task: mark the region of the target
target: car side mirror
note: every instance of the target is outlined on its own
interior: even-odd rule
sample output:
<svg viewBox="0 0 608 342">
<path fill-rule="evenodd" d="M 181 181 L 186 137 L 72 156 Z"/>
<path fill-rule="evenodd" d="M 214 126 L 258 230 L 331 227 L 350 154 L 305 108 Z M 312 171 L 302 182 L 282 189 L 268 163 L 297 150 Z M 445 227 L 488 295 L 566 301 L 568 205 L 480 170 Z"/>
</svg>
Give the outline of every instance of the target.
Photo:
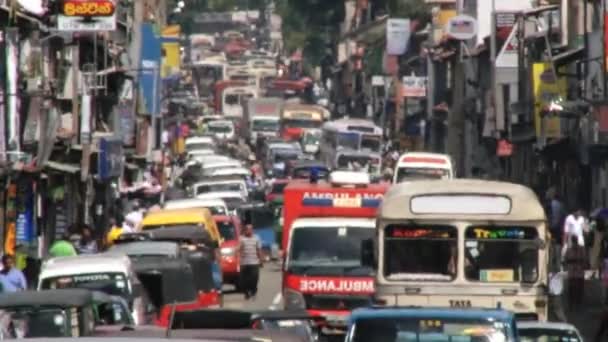
<svg viewBox="0 0 608 342">
<path fill-rule="evenodd" d="M 361 265 L 375 269 L 376 267 L 376 263 L 374 251 L 374 239 L 366 239 L 361 242 Z"/>
</svg>

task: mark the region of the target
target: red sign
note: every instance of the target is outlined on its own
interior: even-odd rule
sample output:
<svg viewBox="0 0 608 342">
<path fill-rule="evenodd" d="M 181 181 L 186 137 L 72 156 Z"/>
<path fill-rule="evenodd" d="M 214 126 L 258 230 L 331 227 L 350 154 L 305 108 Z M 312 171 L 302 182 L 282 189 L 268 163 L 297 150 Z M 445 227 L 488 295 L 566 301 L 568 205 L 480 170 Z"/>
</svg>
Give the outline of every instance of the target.
<svg viewBox="0 0 608 342">
<path fill-rule="evenodd" d="M 513 151 L 513 144 L 504 139 L 502 139 L 498 141 L 497 150 L 497 156 L 502 157 L 508 157 L 512 155 Z"/>
<path fill-rule="evenodd" d="M 115 11 L 115 6 L 112 0 L 64 0 L 62 6 L 62 13 L 64 16 L 77 17 L 103 17 L 112 16 Z"/>
</svg>

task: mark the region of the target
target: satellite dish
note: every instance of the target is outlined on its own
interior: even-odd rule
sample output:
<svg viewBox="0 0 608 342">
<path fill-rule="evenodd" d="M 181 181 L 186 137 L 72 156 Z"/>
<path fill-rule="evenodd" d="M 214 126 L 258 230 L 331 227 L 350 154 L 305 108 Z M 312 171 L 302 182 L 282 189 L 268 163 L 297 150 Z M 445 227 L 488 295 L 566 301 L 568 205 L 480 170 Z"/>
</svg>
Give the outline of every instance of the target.
<svg viewBox="0 0 608 342">
<path fill-rule="evenodd" d="M 43 6 L 43 0 L 17 0 L 18 4 L 26 11 L 37 16 L 42 16 L 47 13 L 47 8 Z"/>
</svg>

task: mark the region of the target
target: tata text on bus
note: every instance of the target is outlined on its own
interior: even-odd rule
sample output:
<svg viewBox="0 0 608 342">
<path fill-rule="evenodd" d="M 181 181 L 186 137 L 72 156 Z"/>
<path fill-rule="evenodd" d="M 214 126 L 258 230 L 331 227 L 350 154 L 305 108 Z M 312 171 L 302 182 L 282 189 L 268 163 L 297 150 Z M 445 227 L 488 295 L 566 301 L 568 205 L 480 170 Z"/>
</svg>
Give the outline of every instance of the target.
<svg viewBox="0 0 608 342">
<path fill-rule="evenodd" d="M 282 239 L 282 247 L 285 252 L 283 268 L 283 293 L 284 305 L 287 310 L 299 310 L 306 309 L 311 315 L 326 317 L 327 329 L 344 329 L 351 309 L 371 305 L 374 291 L 372 268 L 363 266 L 360 259 L 361 242 L 374 236 L 376 211 L 387 189 L 386 185 L 370 184 L 368 174 L 354 172 L 338 171 L 331 174 L 329 182 L 319 181 L 297 180 L 290 182 L 284 191 L 284 229 Z"/>
<path fill-rule="evenodd" d="M 546 246 L 547 236 L 544 211 L 535 194 L 524 186 L 509 183 L 478 180 L 453 179 L 453 180 L 415 181 L 394 185 L 385 197 L 379 211 L 375 244 L 371 240 L 364 243 L 361 263 L 376 267 L 375 287 L 378 302 L 391 306 L 454 307 L 504 308 L 527 318 L 535 318 L 542 321 L 547 319 L 547 295 L 546 291 L 548 254 Z"/>
</svg>

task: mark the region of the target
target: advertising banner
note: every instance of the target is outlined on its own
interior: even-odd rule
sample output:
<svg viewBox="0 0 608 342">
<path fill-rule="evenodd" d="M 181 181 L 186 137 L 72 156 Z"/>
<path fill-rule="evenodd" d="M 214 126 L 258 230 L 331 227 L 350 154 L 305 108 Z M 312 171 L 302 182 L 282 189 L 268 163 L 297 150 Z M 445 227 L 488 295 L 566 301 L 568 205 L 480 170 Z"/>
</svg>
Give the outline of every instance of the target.
<svg viewBox="0 0 608 342">
<path fill-rule="evenodd" d="M 141 59 L 139 62 L 139 100 L 142 105 L 138 107 L 143 111 L 139 113 L 155 116 L 158 116 L 160 111 L 161 85 L 160 78 L 161 56 L 161 39 L 155 31 L 153 24 L 149 23 L 143 23 L 141 29 L 142 38 L 141 53 Z"/>
<path fill-rule="evenodd" d="M 387 19 L 386 30 L 386 40 L 387 44 L 386 47 L 388 55 L 401 55 L 406 52 L 410 37 L 410 19 Z"/>
<path fill-rule="evenodd" d="M 102 138 L 100 141 L 100 153 L 98 159 L 98 176 L 103 180 L 115 177 L 119 177 L 121 175 L 124 164 L 123 159 L 123 150 L 122 141 L 118 139 L 110 139 Z"/>
<path fill-rule="evenodd" d="M 180 52 L 180 45 L 179 38 L 181 29 L 179 25 L 172 25 L 164 28 L 162 32 L 162 48 L 164 52 L 162 59 L 162 63 L 161 76 L 163 79 L 172 75 L 179 74 L 181 61 Z"/>
<path fill-rule="evenodd" d="M 405 97 L 411 98 L 426 97 L 426 89 L 427 77 L 408 76 L 404 76 L 402 80 L 402 96 Z"/>
<path fill-rule="evenodd" d="M 19 63 L 19 32 L 17 28 L 7 28 L 5 32 L 6 46 L 6 74 L 8 102 L 7 108 L 8 150 L 21 150 L 19 137 L 20 127 L 20 108 L 19 87 L 18 71 Z"/>
<path fill-rule="evenodd" d="M 553 72 L 551 63 L 533 63 L 533 86 L 535 107 L 534 110 L 534 116 L 536 132 L 537 137 L 552 138 L 559 138 L 561 134 L 560 118 L 557 116 L 549 117 L 545 117 L 544 124 L 541 120 L 541 113 L 551 102 L 560 98 L 565 98 L 567 94 L 567 82 L 565 77 L 556 77 Z M 544 126 L 544 130 L 541 130 L 542 126 Z"/>
<path fill-rule="evenodd" d="M 60 1 L 59 10 L 57 14 L 57 30 L 67 32 L 76 31 L 80 32 L 85 31 L 91 32 L 100 31 L 112 31 L 116 29 L 116 4 L 115 0 L 65 0 Z"/>
</svg>

